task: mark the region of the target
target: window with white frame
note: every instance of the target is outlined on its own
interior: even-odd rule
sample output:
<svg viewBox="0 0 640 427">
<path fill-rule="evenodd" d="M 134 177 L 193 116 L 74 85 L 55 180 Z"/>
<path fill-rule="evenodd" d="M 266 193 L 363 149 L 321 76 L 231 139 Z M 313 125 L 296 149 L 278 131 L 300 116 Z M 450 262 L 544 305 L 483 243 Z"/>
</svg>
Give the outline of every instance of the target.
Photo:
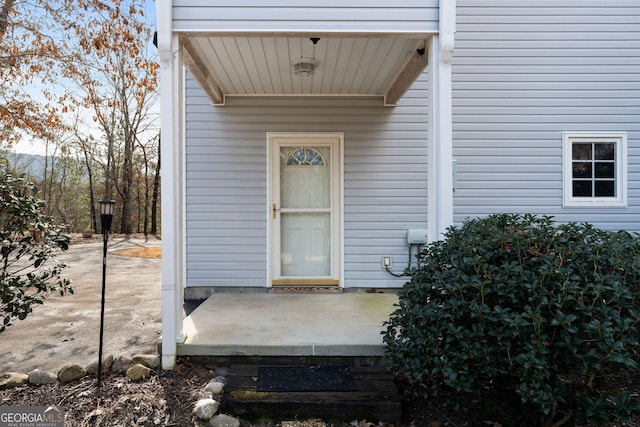
<svg viewBox="0 0 640 427">
<path fill-rule="evenodd" d="M 627 143 L 626 132 L 563 132 L 563 171 L 564 207 L 626 207 L 627 199 L 626 195 L 627 169 L 626 147 Z"/>
</svg>

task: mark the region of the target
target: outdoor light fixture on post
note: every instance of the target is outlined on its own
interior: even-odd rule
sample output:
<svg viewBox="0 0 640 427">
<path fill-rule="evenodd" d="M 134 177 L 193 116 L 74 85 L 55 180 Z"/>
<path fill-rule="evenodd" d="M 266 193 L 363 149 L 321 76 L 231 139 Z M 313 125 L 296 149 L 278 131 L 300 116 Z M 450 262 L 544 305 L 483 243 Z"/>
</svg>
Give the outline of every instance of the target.
<svg viewBox="0 0 640 427">
<path fill-rule="evenodd" d="M 115 201 L 113 200 L 99 200 L 100 212 L 100 217 L 103 240 L 103 260 L 102 283 L 101 313 L 100 328 L 100 340 L 98 358 L 98 373 L 97 382 L 98 387 L 101 387 L 102 371 L 103 334 L 104 330 L 104 321 L 105 301 L 106 275 L 107 245 L 113 216 Z"/>
</svg>

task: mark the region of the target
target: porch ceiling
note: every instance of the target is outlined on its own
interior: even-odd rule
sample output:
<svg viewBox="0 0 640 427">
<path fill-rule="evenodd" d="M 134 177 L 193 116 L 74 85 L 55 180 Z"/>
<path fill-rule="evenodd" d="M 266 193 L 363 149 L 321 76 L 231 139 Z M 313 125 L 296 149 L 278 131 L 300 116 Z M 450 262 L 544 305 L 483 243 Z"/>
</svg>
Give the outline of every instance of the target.
<svg viewBox="0 0 640 427">
<path fill-rule="evenodd" d="M 427 64 L 426 40 L 417 35 L 334 35 L 255 35 L 183 33 L 179 38 L 184 64 L 208 94 L 214 104 L 223 105 L 227 96 L 367 96 L 380 97 L 386 105 L 395 105 L 404 93 L 423 71 Z M 315 74 L 309 76 L 299 76 L 294 73 L 293 62 L 302 57 L 314 58 L 318 63 Z M 315 45 L 309 37 L 318 37 L 319 41 Z"/>
</svg>

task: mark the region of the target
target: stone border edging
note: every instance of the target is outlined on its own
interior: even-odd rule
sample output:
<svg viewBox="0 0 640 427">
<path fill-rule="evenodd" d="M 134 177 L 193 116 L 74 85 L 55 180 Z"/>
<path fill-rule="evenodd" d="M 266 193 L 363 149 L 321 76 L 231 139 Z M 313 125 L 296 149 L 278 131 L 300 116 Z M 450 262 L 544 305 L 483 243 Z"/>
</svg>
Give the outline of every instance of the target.
<svg viewBox="0 0 640 427">
<path fill-rule="evenodd" d="M 56 382 L 65 383 L 73 382 L 88 376 L 97 376 L 98 370 L 98 361 L 97 359 L 85 367 L 75 364 L 66 364 L 56 373 L 36 369 L 27 374 L 15 372 L 6 372 L 0 375 L 0 390 L 8 389 L 25 385 L 38 385 L 51 384 Z M 211 379 L 204 389 L 211 396 L 205 399 L 201 399 L 195 404 L 192 412 L 195 417 L 203 421 L 208 421 L 208 425 L 214 427 L 240 427 L 240 421 L 232 416 L 217 413 L 220 405 L 219 401 L 224 389 L 229 369 L 225 367 L 215 369 L 216 378 Z M 152 369 L 160 368 L 160 356 L 152 354 L 137 354 L 130 357 L 123 355 L 114 358 L 112 354 L 104 357 L 102 363 L 102 373 L 111 372 L 124 375 L 132 381 L 139 381 L 150 377 Z"/>
</svg>

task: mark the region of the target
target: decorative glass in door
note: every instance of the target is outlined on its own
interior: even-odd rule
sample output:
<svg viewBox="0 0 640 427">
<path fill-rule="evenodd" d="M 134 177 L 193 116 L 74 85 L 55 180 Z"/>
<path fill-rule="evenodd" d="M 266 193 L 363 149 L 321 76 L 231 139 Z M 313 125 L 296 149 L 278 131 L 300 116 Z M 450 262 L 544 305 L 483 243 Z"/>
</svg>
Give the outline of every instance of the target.
<svg viewBox="0 0 640 427">
<path fill-rule="evenodd" d="M 332 201 L 331 180 L 330 147 L 316 146 L 280 146 L 280 252 L 280 273 L 282 277 L 324 277 L 331 276 L 331 205 Z"/>
</svg>

